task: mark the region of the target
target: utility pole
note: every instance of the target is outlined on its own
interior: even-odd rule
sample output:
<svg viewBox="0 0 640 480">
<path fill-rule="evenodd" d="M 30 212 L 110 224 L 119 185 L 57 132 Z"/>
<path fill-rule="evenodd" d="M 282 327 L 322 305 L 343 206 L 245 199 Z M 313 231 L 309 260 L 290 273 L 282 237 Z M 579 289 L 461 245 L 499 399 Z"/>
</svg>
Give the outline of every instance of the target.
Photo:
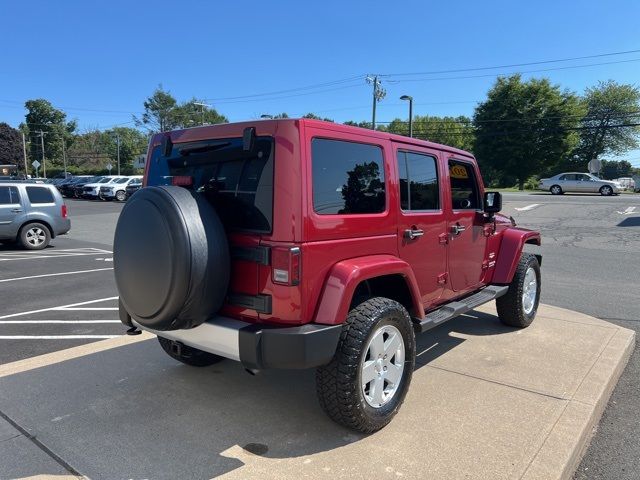
<svg viewBox="0 0 640 480">
<path fill-rule="evenodd" d="M 64 172 L 64 177 L 66 180 L 67 176 L 67 166 L 66 159 L 65 142 L 64 135 L 62 138 L 62 152 L 63 156 Z"/>
<path fill-rule="evenodd" d="M 24 132 L 22 132 L 23 150 L 24 161 L 25 173 L 25 179 L 28 175 L 28 167 L 27 160 L 26 145 L 26 141 L 25 137 Z"/>
<path fill-rule="evenodd" d="M 377 102 L 381 101 L 386 95 L 386 90 L 381 87 L 381 83 L 378 79 L 377 75 L 372 76 L 370 75 L 366 77 L 366 81 L 373 86 L 373 95 L 372 118 L 372 129 L 375 130 L 376 118 L 376 106 Z"/>
<path fill-rule="evenodd" d="M 42 154 L 43 174 L 44 178 L 48 178 L 46 176 L 46 162 L 45 158 L 44 141 L 44 137 L 45 133 L 41 130 L 40 132 L 41 142 Z"/>
<path fill-rule="evenodd" d="M 202 123 L 201 123 L 204 127 L 205 123 L 205 107 L 211 107 L 211 105 L 201 102 L 195 102 L 192 104 L 196 105 L 201 106 Z"/>
<path fill-rule="evenodd" d="M 118 175 L 120 175 L 120 135 L 116 133 L 117 149 L 117 163 Z"/>
</svg>

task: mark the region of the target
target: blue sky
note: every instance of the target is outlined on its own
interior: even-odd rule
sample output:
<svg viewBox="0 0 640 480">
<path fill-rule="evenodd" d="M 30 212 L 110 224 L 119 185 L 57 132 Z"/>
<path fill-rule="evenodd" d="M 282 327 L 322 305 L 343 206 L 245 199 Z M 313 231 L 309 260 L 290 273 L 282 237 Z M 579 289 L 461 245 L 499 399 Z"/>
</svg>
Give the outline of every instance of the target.
<svg viewBox="0 0 640 480">
<path fill-rule="evenodd" d="M 163 1 L 55 2 L 34 1 L 1 3 L 3 55 L 0 65 L 0 120 L 16 126 L 24 119 L 24 100 L 44 97 L 79 121 L 81 129 L 131 124 L 131 115 L 141 111 L 143 101 L 160 83 L 181 101 L 194 97 L 205 99 L 233 121 L 284 112 L 296 117 L 310 111 L 337 120 L 370 120 L 371 88 L 364 83 L 366 73 L 395 74 L 466 69 L 571 58 L 640 49 L 638 29 L 640 1 L 486 1 L 431 2 L 423 1 L 274 1 L 270 2 L 234 1 Z M 561 86 L 579 93 L 601 80 L 611 79 L 625 83 L 640 83 L 640 52 L 630 54 L 527 66 L 450 73 L 381 77 L 388 96 L 377 106 L 379 122 L 407 115 L 407 104 L 397 99 L 405 93 L 414 96 L 414 114 L 471 115 L 476 102 L 483 100 L 496 75 L 522 71 L 525 77 L 547 77 Z M 640 166 L 640 150 L 621 156 Z M 288 92 L 267 96 L 245 97 L 284 90 Z M 302 87 L 328 83 L 323 87 L 300 91 Z"/>
</svg>

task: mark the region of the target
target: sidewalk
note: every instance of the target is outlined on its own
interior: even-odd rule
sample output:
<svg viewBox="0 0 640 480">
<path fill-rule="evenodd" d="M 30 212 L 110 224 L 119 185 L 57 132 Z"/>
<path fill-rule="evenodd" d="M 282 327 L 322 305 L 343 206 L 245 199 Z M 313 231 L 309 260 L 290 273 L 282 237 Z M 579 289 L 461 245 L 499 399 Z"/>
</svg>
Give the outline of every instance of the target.
<svg viewBox="0 0 640 480">
<path fill-rule="evenodd" d="M 520 331 L 502 326 L 489 308 L 474 312 L 418 337 L 418 362 L 409 394 L 398 416 L 383 430 L 367 437 L 339 427 L 326 418 L 316 402 L 313 371 L 266 371 L 252 378 L 231 360 L 202 370 L 178 364 L 163 353 L 155 340 L 146 335 L 109 340 L 0 367 L 0 411 L 76 470 L 92 479 L 135 478 L 278 478 L 464 478 L 511 479 L 570 478 L 634 345 L 634 332 L 594 318 L 555 307 L 542 306 L 532 327 Z M 62 474 L 60 465 L 25 437 L 19 450 L 30 453 L 19 459 L 11 446 L 16 431 L 0 429 L 0 479 Z"/>
</svg>

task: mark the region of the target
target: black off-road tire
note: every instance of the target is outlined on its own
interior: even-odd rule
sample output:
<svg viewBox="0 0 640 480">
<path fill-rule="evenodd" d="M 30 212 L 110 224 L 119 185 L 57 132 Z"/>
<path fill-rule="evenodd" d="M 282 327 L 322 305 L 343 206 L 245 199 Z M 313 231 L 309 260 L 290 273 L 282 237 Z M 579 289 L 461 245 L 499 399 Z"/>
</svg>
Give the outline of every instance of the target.
<svg viewBox="0 0 640 480">
<path fill-rule="evenodd" d="M 49 245 L 51 238 L 51 233 L 48 227 L 40 223 L 34 222 L 25 225 L 21 228 L 18 236 L 18 240 L 22 247 L 28 250 L 41 250 L 45 248 Z M 36 236 L 38 240 L 35 240 Z"/>
<path fill-rule="evenodd" d="M 522 253 L 512 281 L 506 294 L 496 300 L 497 313 L 502 323 L 509 326 L 523 328 L 529 326 L 534 319 L 538 308 L 541 290 L 541 277 L 540 266 L 537 259 L 534 255 L 527 253 Z M 525 279 L 528 269 L 532 269 L 536 276 L 537 287 L 533 309 L 527 313 L 524 308 L 523 295 L 525 287 Z"/>
<path fill-rule="evenodd" d="M 209 366 L 224 360 L 224 357 L 223 357 L 210 353 L 185 345 L 181 345 L 179 355 L 172 347 L 172 341 L 162 337 L 157 337 L 160 344 L 164 351 L 171 357 L 187 365 L 198 367 L 204 367 Z"/>
<path fill-rule="evenodd" d="M 415 363 L 415 335 L 410 317 L 406 309 L 399 303 L 388 298 L 374 297 L 360 304 L 351 310 L 343 327 L 339 343 L 334 357 L 328 365 L 318 368 L 316 374 L 316 383 L 317 393 L 321 407 L 332 420 L 349 428 L 365 433 L 372 433 L 386 426 L 398 412 L 404 400 L 410 384 Z M 368 344 L 374 333 L 386 325 L 391 325 L 399 331 L 404 342 L 405 356 L 404 367 L 398 389 L 387 403 L 377 408 L 370 405 L 366 402 L 361 382 L 361 365 Z"/>
</svg>

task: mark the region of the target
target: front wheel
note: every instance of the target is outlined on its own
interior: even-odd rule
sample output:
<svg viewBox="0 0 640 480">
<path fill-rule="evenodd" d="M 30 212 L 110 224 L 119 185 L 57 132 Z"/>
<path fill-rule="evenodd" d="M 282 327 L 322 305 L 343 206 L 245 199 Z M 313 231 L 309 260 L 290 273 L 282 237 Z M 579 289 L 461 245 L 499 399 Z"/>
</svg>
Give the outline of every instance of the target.
<svg viewBox="0 0 640 480">
<path fill-rule="evenodd" d="M 522 254 L 512 281 L 506 294 L 496 300 L 496 304 L 498 315 L 502 323 L 510 326 L 523 328 L 529 326 L 535 317 L 539 303 L 541 279 L 540 266 L 537 259 L 534 255 L 527 253 Z"/>
<path fill-rule="evenodd" d="M 343 328 L 338 346 L 331 363 L 318 369 L 316 373 L 317 392 L 321 406 L 330 418 L 340 424 L 364 433 L 374 432 L 386 426 L 398 412 L 409 388 L 415 363 L 415 338 L 412 324 L 407 310 L 396 301 L 381 297 L 376 297 L 365 301 L 350 311 Z"/>
</svg>

